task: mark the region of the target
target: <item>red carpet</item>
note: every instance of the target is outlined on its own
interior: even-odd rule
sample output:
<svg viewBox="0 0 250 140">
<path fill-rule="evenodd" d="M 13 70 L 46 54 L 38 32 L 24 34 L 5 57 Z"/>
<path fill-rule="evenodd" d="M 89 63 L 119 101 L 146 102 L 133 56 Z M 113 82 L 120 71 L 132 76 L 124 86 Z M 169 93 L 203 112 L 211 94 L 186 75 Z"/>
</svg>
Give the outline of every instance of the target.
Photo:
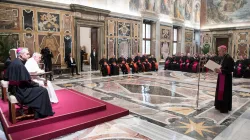
<svg viewBox="0 0 250 140">
<path fill-rule="evenodd" d="M 56 113 L 54 116 L 45 118 L 44 119 L 36 120 L 31 119 L 23 121 L 17 122 L 14 126 L 9 122 L 8 115 L 8 103 L 4 103 L 2 100 L 0 101 L 1 113 L 1 120 L 6 133 L 9 140 L 10 139 L 16 140 L 23 139 L 36 139 L 34 140 L 40 139 L 42 140 L 49 139 L 72 133 L 79 130 L 99 124 L 108 121 L 124 116 L 129 114 L 128 110 L 121 108 L 105 102 L 86 95 L 72 90 L 66 90 L 65 89 L 56 91 L 59 100 L 59 104 L 53 104 L 53 109 Z"/>
</svg>

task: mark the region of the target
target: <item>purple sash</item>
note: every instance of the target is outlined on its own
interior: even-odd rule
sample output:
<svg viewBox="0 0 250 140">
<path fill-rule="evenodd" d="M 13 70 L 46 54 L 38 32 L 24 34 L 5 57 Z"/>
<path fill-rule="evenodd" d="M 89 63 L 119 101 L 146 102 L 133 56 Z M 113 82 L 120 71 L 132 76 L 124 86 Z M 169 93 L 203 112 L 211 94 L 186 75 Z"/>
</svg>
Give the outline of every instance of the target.
<svg viewBox="0 0 250 140">
<path fill-rule="evenodd" d="M 219 73 L 219 83 L 218 87 L 219 85 L 218 92 L 218 100 L 222 101 L 223 99 L 224 92 L 225 82 L 225 75 L 224 75 L 221 73 Z"/>
</svg>

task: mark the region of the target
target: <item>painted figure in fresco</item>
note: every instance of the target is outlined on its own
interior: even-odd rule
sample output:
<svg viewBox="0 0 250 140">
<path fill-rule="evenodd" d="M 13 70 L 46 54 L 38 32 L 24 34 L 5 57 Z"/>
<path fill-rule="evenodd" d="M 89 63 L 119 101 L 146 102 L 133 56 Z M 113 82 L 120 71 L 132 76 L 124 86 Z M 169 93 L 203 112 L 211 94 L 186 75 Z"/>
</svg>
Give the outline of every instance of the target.
<svg viewBox="0 0 250 140">
<path fill-rule="evenodd" d="M 145 10 L 151 11 L 155 11 L 155 0 L 145 0 Z"/>
<path fill-rule="evenodd" d="M 170 12 L 171 8 L 170 9 L 171 5 L 171 0 L 161 0 L 161 5 L 160 9 L 161 7 L 160 12 L 163 14 L 169 15 L 171 11 Z"/>
<path fill-rule="evenodd" d="M 167 56 L 168 58 L 169 52 L 169 47 L 167 42 L 166 41 L 162 44 L 161 53 L 163 56 L 164 60 L 166 60 Z"/>
<path fill-rule="evenodd" d="M 200 22 L 200 4 L 198 2 L 195 6 L 195 22 L 198 23 Z"/>
<path fill-rule="evenodd" d="M 227 47 L 223 45 L 219 47 L 218 48 L 218 53 L 222 58 L 221 64 L 220 62 L 221 67 L 220 69 L 216 68 L 215 71 L 218 75 L 216 90 L 215 101 L 215 109 L 219 110 L 222 113 L 227 113 L 232 110 L 232 73 L 234 70 L 234 61 L 232 57 L 228 54 L 227 53 Z"/>
<path fill-rule="evenodd" d="M 192 7 L 192 1 L 191 0 L 187 0 L 185 6 L 185 19 L 190 20 L 191 19 Z"/>
<path fill-rule="evenodd" d="M 131 11 L 139 11 L 140 4 L 140 0 L 130 0 L 129 5 L 130 12 Z"/>
</svg>

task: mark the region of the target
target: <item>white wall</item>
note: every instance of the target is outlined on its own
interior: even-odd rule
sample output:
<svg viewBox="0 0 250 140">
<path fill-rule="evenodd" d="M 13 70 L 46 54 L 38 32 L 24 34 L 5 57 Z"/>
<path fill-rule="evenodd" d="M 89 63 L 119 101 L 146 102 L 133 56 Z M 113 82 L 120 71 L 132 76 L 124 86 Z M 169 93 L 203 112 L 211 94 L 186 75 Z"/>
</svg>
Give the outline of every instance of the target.
<svg viewBox="0 0 250 140">
<path fill-rule="evenodd" d="M 89 60 L 89 56 L 91 52 L 91 28 L 84 27 L 80 27 L 80 46 L 84 46 L 83 45 L 87 47 L 85 49 L 86 53 L 88 53 L 88 58 Z"/>
</svg>

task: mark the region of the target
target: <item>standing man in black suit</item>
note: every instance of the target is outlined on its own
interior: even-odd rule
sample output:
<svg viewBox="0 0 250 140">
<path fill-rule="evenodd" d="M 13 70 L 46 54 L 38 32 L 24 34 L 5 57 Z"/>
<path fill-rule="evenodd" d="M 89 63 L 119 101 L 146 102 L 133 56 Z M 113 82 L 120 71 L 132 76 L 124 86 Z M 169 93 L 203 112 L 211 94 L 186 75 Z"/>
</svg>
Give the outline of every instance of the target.
<svg viewBox="0 0 250 140">
<path fill-rule="evenodd" d="M 90 54 L 91 60 L 91 69 L 94 70 L 98 70 L 97 62 L 98 58 L 98 56 L 95 48 L 94 47 L 92 51 L 91 52 L 91 56 Z"/>
<path fill-rule="evenodd" d="M 72 76 L 74 76 L 74 69 L 76 69 L 76 74 L 79 75 L 81 74 L 78 73 L 78 69 L 77 68 L 75 59 L 73 58 L 71 53 L 70 53 L 68 58 L 67 61 L 68 67 L 72 69 L 71 70 Z"/>
</svg>

